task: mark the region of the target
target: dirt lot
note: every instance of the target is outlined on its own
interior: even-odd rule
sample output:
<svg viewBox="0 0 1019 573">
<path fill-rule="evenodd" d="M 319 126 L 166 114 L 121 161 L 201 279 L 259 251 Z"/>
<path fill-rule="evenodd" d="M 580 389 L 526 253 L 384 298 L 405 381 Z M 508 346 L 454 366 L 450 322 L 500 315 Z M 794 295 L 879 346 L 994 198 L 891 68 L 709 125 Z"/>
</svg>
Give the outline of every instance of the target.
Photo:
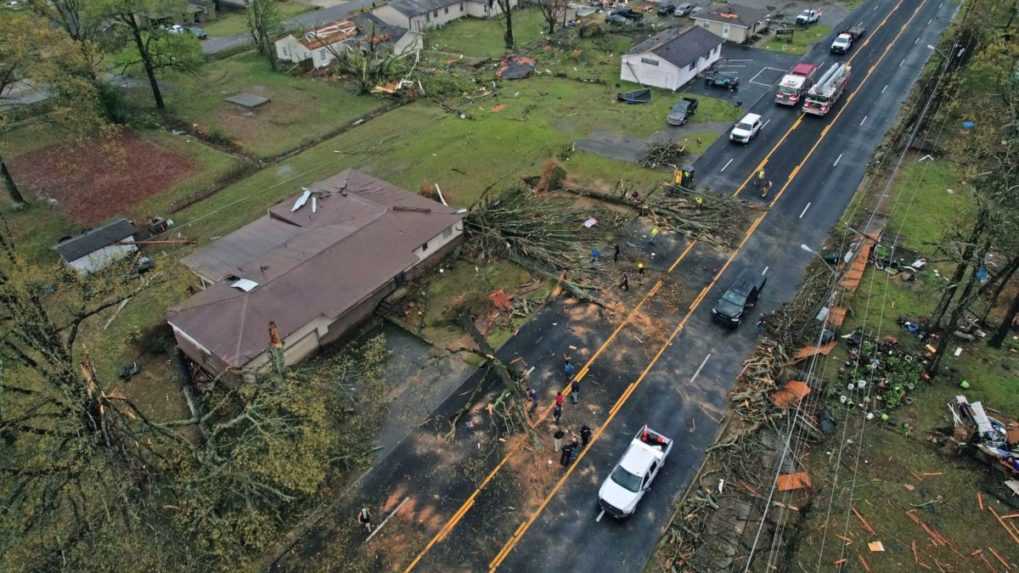
<svg viewBox="0 0 1019 573">
<path fill-rule="evenodd" d="M 55 200 L 74 222 L 84 225 L 97 224 L 135 203 L 165 190 L 192 172 L 194 165 L 190 159 L 140 138 L 132 132 L 125 132 L 105 143 L 55 144 L 17 156 L 9 162 L 10 169 L 26 190 L 36 196 Z"/>
</svg>

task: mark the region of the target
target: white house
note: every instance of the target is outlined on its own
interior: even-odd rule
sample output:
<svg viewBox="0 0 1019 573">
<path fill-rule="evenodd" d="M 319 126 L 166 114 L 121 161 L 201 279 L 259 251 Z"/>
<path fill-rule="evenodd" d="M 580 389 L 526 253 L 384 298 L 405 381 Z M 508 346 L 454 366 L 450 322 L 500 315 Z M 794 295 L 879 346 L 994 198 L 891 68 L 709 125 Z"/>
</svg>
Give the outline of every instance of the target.
<svg viewBox="0 0 1019 573">
<path fill-rule="evenodd" d="M 668 30 L 652 37 L 637 45 L 622 57 L 620 76 L 622 80 L 670 90 L 677 90 L 710 66 L 720 58 L 723 39 L 700 27 L 692 27 L 682 31 Z"/>
<path fill-rule="evenodd" d="M 768 15 L 767 11 L 737 4 L 726 3 L 715 5 L 692 16 L 697 26 L 701 27 L 728 41 L 741 44 L 750 41 L 753 37 L 766 31 L 768 27 Z"/>
<path fill-rule="evenodd" d="M 342 50 L 348 47 L 373 43 L 377 46 L 385 46 L 396 54 L 412 53 L 423 48 L 423 39 L 420 33 L 391 25 L 370 14 L 360 14 L 346 20 L 337 21 L 316 29 L 306 32 L 300 37 L 290 34 L 276 41 L 275 48 L 278 60 L 299 64 L 310 62 L 311 67 L 318 69 L 329 65 Z"/>
<path fill-rule="evenodd" d="M 495 0 L 395 0 L 374 10 L 371 13 L 388 24 L 418 32 L 440 27 L 452 21 L 468 16 L 479 18 L 488 18 L 502 14 L 500 4 Z M 510 0 L 510 7 L 515 8 L 518 4 L 518 0 Z"/>
<path fill-rule="evenodd" d="M 137 231 L 132 223 L 126 219 L 119 218 L 76 236 L 61 240 L 54 248 L 65 263 L 82 275 L 97 271 L 137 251 L 137 245 L 133 244 Z"/>
</svg>

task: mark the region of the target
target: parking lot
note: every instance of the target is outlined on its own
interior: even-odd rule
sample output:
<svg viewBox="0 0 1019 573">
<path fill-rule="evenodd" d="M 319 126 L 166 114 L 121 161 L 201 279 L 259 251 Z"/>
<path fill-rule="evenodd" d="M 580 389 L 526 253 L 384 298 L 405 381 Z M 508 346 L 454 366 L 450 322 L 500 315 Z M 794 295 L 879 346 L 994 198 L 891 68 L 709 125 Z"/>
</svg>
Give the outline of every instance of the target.
<svg viewBox="0 0 1019 573">
<path fill-rule="evenodd" d="M 751 107 L 774 87 L 785 72 L 799 60 L 801 56 L 784 54 L 778 52 L 725 44 L 722 49 L 721 59 L 713 66 L 713 70 L 738 77 L 740 81 L 739 88 L 735 91 L 727 94 L 724 88 L 708 87 L 702 78 L 695 79 L 683 89 L 684 92 L 721 98 L 727 98 L 747 109 Z"/>
</svg>

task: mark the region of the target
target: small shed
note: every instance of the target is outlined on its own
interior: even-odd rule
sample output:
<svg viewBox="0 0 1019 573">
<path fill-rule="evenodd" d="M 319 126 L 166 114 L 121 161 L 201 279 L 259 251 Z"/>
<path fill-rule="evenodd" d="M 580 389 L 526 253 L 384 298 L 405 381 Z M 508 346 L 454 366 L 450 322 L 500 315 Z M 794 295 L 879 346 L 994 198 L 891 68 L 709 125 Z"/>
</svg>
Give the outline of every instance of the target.
<svg viewBox="0 0 1019 573">
<path fill-rule="evenodd" d="M 134 242 L 137 230 L 132 222 L 122 217 L 108 222 L 98 227 L 86 231 L 76 236 L 61 240 L 54 248 L 65 264 L 82 274 L 88 274 L 102 269 L 116 261 L 137 252 L 137 246 Z"/>
</svg>

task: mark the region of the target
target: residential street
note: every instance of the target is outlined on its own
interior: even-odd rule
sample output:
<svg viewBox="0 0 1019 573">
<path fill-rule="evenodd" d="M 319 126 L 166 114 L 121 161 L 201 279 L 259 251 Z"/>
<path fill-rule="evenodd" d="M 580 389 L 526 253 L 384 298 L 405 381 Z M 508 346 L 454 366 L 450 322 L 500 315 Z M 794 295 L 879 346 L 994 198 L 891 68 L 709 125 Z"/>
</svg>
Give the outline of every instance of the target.
<svg viewBox="0 0 1019 573">
<path fill-rule="evenodd" d="M 648 279 L 627 295 L 628 308 L 639 307 L 623 329 L 615 330 L 621 319 L 589 306 L 570 307 L 558 302 L 545 309 L 498 351 L 501 359 L 536 367 L 529 380 L 542 394 L 543 410 L 563 383 L 562 356 L 568 354 L 581 365 L 596 356 L 583 378 L 580 405 L 565 404 L 564 423 L 576 429 L 582 422 L 595 429 L 595 440 L 569 475 L 563 473 L 551 451 L 533 455 L 517 441 L 496 443 L 482 405 L 495 397 L 495 382 L 489 381 L 478 396 L 471 393 L 483 371 L 475 374 L 416 431 L 359 482 L 358 499 L 336 509 L 335 524 L 323 523 L 275 565 L 278 570 L 300 570 L 302 561 L 334 543 L 361 543 L 328 528 L 349 522 L 359 504 L 367 503 L 384 515 L 408 498 L 410 507 L 370 541 L 370 549 L 389 565 L 421 571 L 633 571 L 643 568 L 671 514 L 674 499 L 683 491 L 715 436 L 726 407 L 726 394 L 756 342 L 755 319 L 792 297 L 812 256 L 799 248 L 800 243 L 817 247 L 848 205 L 870 159 L 932 51 L 928 49 L 946 27 L 957 7 L 943 0 L 871 0 L 848 15 L 846 23 L 865 22 L 869 36 L 839 61 L 851 61 L 853 73 L 843 98 L 826 117 L 803 116 L 799 110 L 775 106 L 765 88 L 748 110 L 762 115 L 767 127 L 749 146 L 736 147 L 722 137 L 695 164 L 699 183 L 719 193 L 733 193 L 762 165 L 775 185 L 766 205 L 751 188 L 742 191 L 743 198 L 770 207 L 735 254 L 663 238 L 648 246 L 635 228 L 628 252 L 654 253 Z M 656 484 L 630 520 L 598 519 L 597 490 L 635 432 L 646 423 L 677 441 Z M 711 306 L 734 277 L 740 272 L 765 273 L 769 280 L 759 306 L 738 330 L 728 332 L 711 323 Z M 469 400 L 480 405 L 462 418 L 451 440 L 435 439 Z M 804 59 L 825 68 L 835 61 L 823 40 Z M 545 438 L 549 425 L 541 423 L 536 430 Z M 466 464 L 474 471 L 456 471 Z"/>
<path fill-rule="evenodd" d="M 293 31 L 312 29 L 333 21 L 338 20 L 352 13 L 373 5 L 372 0 L 351 0 L 341 4 L 327 8 L 305 12 L 285 21 L 284 25 L 286 30 Z M 201 42 L 202 50 L 205 55 L 212 55 L 250 45 L 253 41 L 248 33 L 224 37 L 211 37 Z"/>
</svg>

